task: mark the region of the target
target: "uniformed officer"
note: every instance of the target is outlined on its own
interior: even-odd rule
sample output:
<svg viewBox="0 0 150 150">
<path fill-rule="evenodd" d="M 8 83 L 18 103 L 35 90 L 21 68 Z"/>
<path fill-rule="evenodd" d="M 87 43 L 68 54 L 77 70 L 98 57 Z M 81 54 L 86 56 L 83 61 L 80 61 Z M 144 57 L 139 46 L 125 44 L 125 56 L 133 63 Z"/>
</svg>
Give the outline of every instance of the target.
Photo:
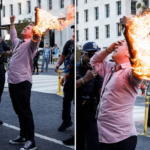
<svg viewBox="0 0 150 150">
<path fill-rule="evenodd" d="M 5 72 L 6 72 L 4 67 L 4 63 L 8 62 L 6 60 L 6 55 L 11 55 L 12 53 L 12 51 L 10 51 L 10 47 L 6 44 L 4 40 L 2 40 L 1 36 L 0 39 L 0 103 L 1 101 L 1 97 L 3 92 L 5 81 Z M 0 124 L 4 124 L 3 123 L 0 119 Z"/>
<path fill-rule="evenodd" d="M 96 51 L 100 50 L 95 42 L 89 42 L 84 44 L 81 54 L 81 59 L 79 63 L 77 63 L 76 68 L 76 79 L 77 77 L 76 85 L 77 89 L 76 96 L 76 103 L 77 101 L 76 111 L 77 115 L 76 116 L 76 132 L 76 141 L 77 145 L 76 146 L 77 150 L 99 150 L 98 132 L 97 129 L 97 122 L 95 118 L 96 111 L 99 101 L 99 97 L 101 90 L 103 79 L 93 70 L 92 69 L 90 63 L 90 59 L 94 54 Z"/>
<path fill-rule="evenodd" d="M 71 101 L 73 100 L 74 94 L 74 34 L 72 39 L 67 41 L 64 47 L 62 54 L 59 59 L 56 66 L 55 67 L 55 72 L 57 72 L 57 70 L 61 64 L 62 64 L 65 59 L 66 56 L 69 56 L 70 58 L 70 64 L 69 73 L 68 73 L 63 77 L 61 81 L 61 85 L 64 85 L 64 92 L 63 103 L 62 118 L 63 122 L 62 123 L 58 129 L 58 131 L 64 131 L 69 127 L 72 125 L 71 117 L 70 113 L 71 115 Z M 74 28 L 74 26 L 71 27 Z"/>
</svg>

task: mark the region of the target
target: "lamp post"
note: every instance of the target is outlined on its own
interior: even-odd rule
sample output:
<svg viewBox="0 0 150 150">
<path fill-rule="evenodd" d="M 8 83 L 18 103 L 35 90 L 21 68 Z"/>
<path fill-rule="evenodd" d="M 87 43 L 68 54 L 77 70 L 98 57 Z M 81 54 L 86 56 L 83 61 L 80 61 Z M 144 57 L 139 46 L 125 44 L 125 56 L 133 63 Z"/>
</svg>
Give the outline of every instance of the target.
<svg viewBox="0 0 150 150">
<path fill-rule="evenodd" d="M 2 4 L 2 0 L 0 2 L 0 38 L 1 36 L 1 16 Z"/>
</svg>

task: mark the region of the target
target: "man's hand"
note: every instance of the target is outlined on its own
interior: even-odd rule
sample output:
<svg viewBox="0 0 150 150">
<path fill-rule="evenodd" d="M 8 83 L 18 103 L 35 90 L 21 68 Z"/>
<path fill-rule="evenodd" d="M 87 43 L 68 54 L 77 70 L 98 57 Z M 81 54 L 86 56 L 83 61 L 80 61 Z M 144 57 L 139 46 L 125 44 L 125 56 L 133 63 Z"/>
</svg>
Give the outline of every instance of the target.
<svg viewBox="0 0 150 150">
<path fill-rule="evenodd" d="M 12 50 L 8 51 L 5 51 L 4 54 L 5 58 L 7 56 L 11 56 L 12 54 Z"/>
<path fill-rule="evenodd" d="M 61 79 L 61 84 L 60 82 L 61 86 L 65 86 L 64 85 L 66 78 L 67 78 L 69 77 L 69 73 L 67 74 Z"/>
<path fill-rule="evenodd" d="M 10 17 L 10 20 L 11 24 L 14 24 L 15 18 L 16 18 L 14 14 L 13 16 Z"/>
<path fill-rule="evenodd" d="M 120 19 L 120 24 L 121 22 L 122 29 L 124 29 L 123 33 L 125 34 L 127 31 L 127 27 L 129 24 L 129 19 L 128 18 L 124 16 L 124 17 Z"/>
<path fill-rule="evenodd" d="M 57 64 L 54 69 L 57 74 L 57 71 L 60 65 L 58 64 Z"/>
<path fill-rule="evenodd" d="M 92 70 L 88 70 L 83 78 L 84 82 L 86 83 L 92 80 L 96 77 L 97 73 L 95 70 L 90 71 Z"/>
</svg>

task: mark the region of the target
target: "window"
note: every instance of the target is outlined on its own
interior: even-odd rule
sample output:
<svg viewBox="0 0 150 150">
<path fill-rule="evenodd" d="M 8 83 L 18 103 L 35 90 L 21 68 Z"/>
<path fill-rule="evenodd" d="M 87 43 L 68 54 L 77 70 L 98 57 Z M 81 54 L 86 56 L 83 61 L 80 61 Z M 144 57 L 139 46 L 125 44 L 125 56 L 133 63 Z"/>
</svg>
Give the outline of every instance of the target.
<svg viewBox="0 0 150 150">
<path fill-rule="evenodd" d="M 146 8 L 149 8 L 149 0 L 143 0 L 143 1 L 145 4 Z"/>
<path fill-rule="evenodd" d="M 76 0 L 76 6 L 78 6 L 78 0 Z"/>
<path fill-rule="evenodd" d="M 72 0 L 72 4 L 75 4 L 75 0 Z"/>
<path fill-rule="evenodd" d="M 85 10 L 85 22 L 88 22 L 88 10 Z"/>
<path fill-rule="evenodd" d="M 95 27 L 95 39 L 99 39 L 99 27 Z"/>
<path fill-rule="evenodd" d="M 117 36 L 121 36 L 121 26 L 118 22 L 117 25 Z"/>
<path fill-rule="evenodd" d="M 49 0 L 49 10 L 52 10 L 52 0 Z"/>
<path fill-rule="evenodd" d="M 37 0 L 38 6 L 39 7 L 41 8 L 41 0 Z"/>
<path fill-rule="evenodd" d="M 85 39 L 87 42 L 88 38 L 88 29 L 85 29 Z"/>
<path fill-rule="evenodd" d="M 79 12 L 76 12 L 76 22 L 78 25 L 79 21 Z"/>
<path fill-rule="evenodd" d="M 110 11 L 109 4 L 107 4 L 106 6 L 105 4 L 106 12 L 106 17 L 107 19 L 110 15 Z"/>
<path fill-rule="evenodd" d="M 136 1 L 131 1 L 131 14 L 136 15 Z"/>
<path fill-rule="evenodd" d="M 76 39 L 78 43 L 79 40 L 79 31 L 77 29 L 76 34 Z"/>
<path fill-rule="evenodd" d="M 14 15 L 13 14 L 13 5 L 11 3 L 10 8 L 10 16 Z"/>
<path fill-rule="evenodd" d="M 99 8 L 97 7 L 95 7 L 95 20 L 98 20 L 99 18 Z"/>
<path fill-rule="evenodd" d="M 31 2 L 29 1 L 27 1 L 28 13 L 31 13 Z"/>
<path fill-rule="evenodd" d="M 18 3 L 18 13 L 21 14 L 21 3 Z"/>
<path fill-rule="evenodd" d="M 60 8 L 64 8 L 64 0 L 60 0 Z"/>
<path fill-rule="evenodd" d="M 121 1 L 120 1 L 118 2 L 117 3 L 117 15 L 121 15 Z"/>
<path fill-rule="evenodd" d="M 106 38 L 109 38 L 110 36 L 110 25 L 107 25 L 105 26 L 106 30 Z"/>
<path fill-rule="evenodd" d="M 5 6 L 3 6 L 2 9 L 3 13 L 3 17 L 5 17 Z"/>
<path fill-rule="evenodd" d="M 88 0 L 84 0 L 85 2 L 86 4 Z"/>
</svg>

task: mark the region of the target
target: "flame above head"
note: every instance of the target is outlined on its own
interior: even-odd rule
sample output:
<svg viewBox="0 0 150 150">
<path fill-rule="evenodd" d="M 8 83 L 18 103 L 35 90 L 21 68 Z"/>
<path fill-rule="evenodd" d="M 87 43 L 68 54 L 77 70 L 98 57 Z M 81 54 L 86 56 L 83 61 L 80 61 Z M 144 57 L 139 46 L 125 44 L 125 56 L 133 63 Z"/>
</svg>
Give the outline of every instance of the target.
<svg viewBox="0 0 150 150">
<path fill-rule="evenodd" d="M 134 16 L 129 22 L 128 27 L 127 25 L 128 31 L 127 35 L 129 40 L 131 44 L 131 49 L 132 57 L 131 59 L 133 71 L 139 78 L 144 79 L 150 80 L 150 12 L 147 12 L 143 14 L 145 15 L 139 14 L 138 16 Z"/>
<path fill-rule="evenodd" d="M 46 11 L 43 10 L 39 8 L 36 9 L 36 17 L 37 21 L 36 22 L 36 26 L 33 27 L 33 30 L 34 34 L 41 36 L 43 32 L 44 33 L 47 29 L 56 29 L 60 31 L 64 29 L 69 25 L 72 24 L 73 20 L 74 20 L 75 10 L 74 5 L 68 5 L 67 7 L 68 11 L 67 15 L 64 19 L 64 15 L 62 14 L 61 13 L 61 18 L 58 18 L 58 17 L 51 14 Z"/>
</svg>

